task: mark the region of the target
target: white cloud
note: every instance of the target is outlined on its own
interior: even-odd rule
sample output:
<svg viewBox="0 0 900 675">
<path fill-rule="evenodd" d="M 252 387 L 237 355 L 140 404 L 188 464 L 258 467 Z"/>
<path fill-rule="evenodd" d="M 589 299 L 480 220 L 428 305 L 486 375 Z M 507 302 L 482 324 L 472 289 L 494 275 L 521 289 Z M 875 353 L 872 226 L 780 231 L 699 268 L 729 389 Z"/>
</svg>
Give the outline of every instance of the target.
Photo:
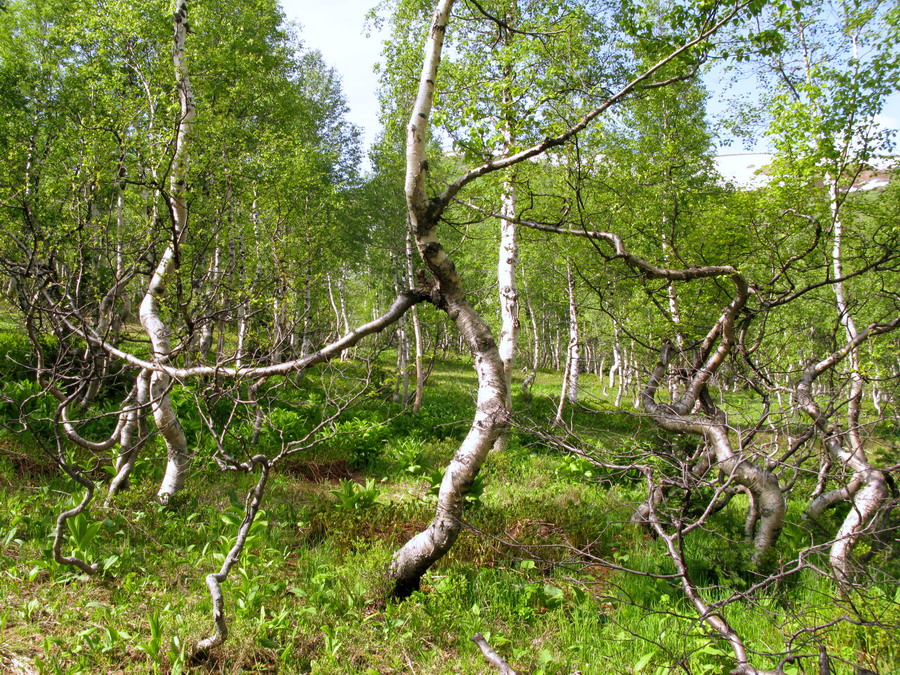
<svg viewBox="0 0 900 675">
<path fill-rule="evenodd" d="M 336 69 L 342 78 L 342 88 L 350 107 L 349 120 L 363 128 L 365 147 L 372 143 L 379 128 L 378 116 L 379 110 L 377 93 L 378 80 L 372 68 L 379 60 L 383 36 L 373 33 L 370 38 L 364 35 L 365 14 L 375 4 L 375 0 L 331 0 L 320 3 L 312 3 L 302 0 L 281 0 L 287 19 L 301 24 L 301 39 L 307 47 L 320 51 L 328 64 Z"/>
</svg>

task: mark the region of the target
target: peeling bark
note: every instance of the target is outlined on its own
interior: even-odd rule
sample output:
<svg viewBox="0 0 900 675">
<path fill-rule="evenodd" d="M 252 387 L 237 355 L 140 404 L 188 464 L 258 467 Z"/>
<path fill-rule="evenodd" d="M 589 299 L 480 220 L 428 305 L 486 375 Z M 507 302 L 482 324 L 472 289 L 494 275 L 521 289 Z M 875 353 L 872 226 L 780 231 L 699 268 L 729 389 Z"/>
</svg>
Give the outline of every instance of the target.
<svg viewBox="0 0 900 675">
<path fill-rule="evenodd" d="M 511 391 L 520 324 L 519 319 L 519 301 L 516 280 L 516 271 L 518 259 L 518 246 L 515 222 L 509 218 L 515 218 L 516 212 L 516 198 L 515 187 L 511 180 L 504 181 L 501 214 L 509 217 L 500 221 L 500 243 L 498 265 L 498 278 L 501 324 L 498 340 L 498 347 L 503 366 L 507 395 L 506 406 L 511 410 L 512 404 Z M 508 443 L 508 434 L 504 433 L 499 436 L 494 449 L 500 451 L 504 450 Z M 512 144 L 511 131 L 507 131 L 507 143 Z"/>
</svg>

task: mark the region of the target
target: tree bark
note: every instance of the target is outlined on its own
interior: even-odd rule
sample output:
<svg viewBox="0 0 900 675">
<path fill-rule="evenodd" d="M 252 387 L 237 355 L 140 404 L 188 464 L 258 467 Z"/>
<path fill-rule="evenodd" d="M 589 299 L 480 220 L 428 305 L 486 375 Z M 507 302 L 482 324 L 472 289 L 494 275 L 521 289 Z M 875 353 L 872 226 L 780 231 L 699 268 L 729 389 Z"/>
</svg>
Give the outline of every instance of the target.
<svg viewBox="0 0 900 675">
<path fill-rule="evenodd" d="M 498 347 L 504 370 L 507 408 L 512 410 L 512 379 L 520 325 L 519 318 L 519 301 L 516 275 L 518 260 L 518 245 L 516 229 L 516 189 L 513 175 L 507 175 L 503 182 L 500 215 L 500 241 L 497 271 L 501 325 L 498 337 Z M 508 154 L 512 152 L 515 141 L 511 86 L 513 75 L 513 69 L 508 65 L 503 67 L 503 85 L 500 122 L 503 139 L 501 154 Z M 516 20 L 517 9 L 515 0 L 506 18 L 506 24 L 501 31 L 501 42 L 507 47 L 513 40 L 514 33 L 511 27 Z M 508 432 L 503 432 L 496 441 L 494 451 L 504 451 L 508 445 Z"/>
<path fill-rule="evenodd" d="M 177 128 L 175 153 L 171 164 L 169 206 L 172 222 L 172 241 L 165 250 L 154 272 L 139 310 L 140 321 L 151 342 L 153 362 L 169 363 L 172 351 L 168 328 L 160 317 L 160 301 L 167 291 L 167 279 L 176 269 L 178 247 L 182 244 L 187 231 L 186 158 L 187 139 L 195 116 L 194 100 L 186 63 L 184 48 L 187 31 L 187 0 L 177 0 L 174 19 L 175 39 L 173 58 L 181 115 Z M 166 372 L 154 371 L 150 381 L 150 398 L 154 419 L 166 445 L 168 458 L 165 475 L 157 496 L 164 502 L 183 487 L 190 456 L 188 451 L 186 438 L 177 417 L 169 395 L 172 379 Z"/>
<path fill-rule="evenodd" d="M 504 370 L 497 345 L 487 324 L 467 302 L 455 266 L 437 238 L 436 231 L 442 208 L 437 202 L 428 199 L 426 191 L 427 171 L 426 150 L 428 127 L 438 67 L 453 0 L 438 0 L 425 48 L 425 57 L 416 100 L 407 130 L 407 167 L 405 188 L 409 217 L 420 255 L 436 281 L 431 291 L 436 305 L 445 311 L 454 322 L 473 356 L 478 383 L 475 417 L 468 433 L 446 470 L 439 492 L 436 514 L 429 526 L 406 543 L 393 557 L 390 569 L 396 597 L 406 597 L 418 588 L 422 575 L 451 548 L 459 534 L 466 495 L 493 444 L 509 423 Z"/>
<path fill-rule="evenodd" d="M 413 406 L 414 414 L 420 410 L 423 398 L 424 386 L 424 372 L 423 355 L 424 349 L 422 331 L 417 305 L 411 308 L 412 321 L 415 343 L 415 361 L 416 383 L 415 396 Z M 413 249 L 414 245 L 412 233 L 407 226 L 406 239 L 406 268 L 407 284 L 411 289 L 415 284 L 413 264 Z"/>
<path fill-rule="evenodd" d="M 567 285 L 569 300 L 569 340 L 559 403 L 553 425 L 558 427 L 562 422 L 562 418 L 565 402 L 577 403 L 578 391 L 578 381 L 580 365 L 579 352 L 579 336 L 577 316 L 577 306 L 575 297 L 574 280 L 570 263 L 567 261 Z"/>
<path fill-rule="evenodd" d="M 516 271 L 518 259 L 518 244 L 514 219 L 516 215 L 516 199 L 515 186 L 511 180 L 505 180 L 503 189 L 501 214 L 509 218 L 500 220 L 500 244 L 498 266 L 498 278 L 501 324 L 498 340 L 498 348 L 503 367 L 507 397 L 506 404 L 508 409 L 512 410 L 512 380 L 519 333 L 519 303 L 516 279 Z M 493 449 L 503 451 L 508 446 L 508 433 L 504 432 L 498 438 Z M 512 143 L 512 133 L 507 123 L 506 135 L 508 144 Z"/>
<path fill-rule="evenodd" d="M 885 475 L 869 463 L 863 446 L 852 433 L 847 433 L 849 449 L 844 446 L 844 434 L 838 426 L 831 423 L 813 398 L 813 383 L 824 372 L 832 368 L 843 359 L 858 353 L 859 345 L 871 336 L 890 331 L 900 326 L 900 317 L 887 324 L 871 326 L 858 333 L 841 348 L 821 361 L 807 367 L 796 389 L 798 404 L 814 423 L 828 452 L 838 464 L 853 473 L 846 487 L 818 496 L 810 509 L 813 517 L 839 501 L 852 499 L 852 507 L 838 531 L 830 552 L 830 561 L 837 580 L 843 591 L 849 589 L 852 583 L 850 556 L 861 535 L 873 524 L 881 507 L 888 495 L 888 488 Z M 847 410 L 851 426 L 858 426 L 858 411 Z"/>
<path fill-rule="evenodd" d="M 122 429 L 119 441 L 120 450 L 115 467 L 115 474 L 109 486 L 104 506 L 109 506 L 113 497 L 119 492 L 127 488 L 129 484 L 129 479 L 140 451 L 148 437 L 146 426 L 146 413 L 150 398 L 150 383 L 152 375 L 149 371 L 142 370 L 136 378 L 136 389 L 134 409 L 124 413 L 127 417 Z"/>
</svg>

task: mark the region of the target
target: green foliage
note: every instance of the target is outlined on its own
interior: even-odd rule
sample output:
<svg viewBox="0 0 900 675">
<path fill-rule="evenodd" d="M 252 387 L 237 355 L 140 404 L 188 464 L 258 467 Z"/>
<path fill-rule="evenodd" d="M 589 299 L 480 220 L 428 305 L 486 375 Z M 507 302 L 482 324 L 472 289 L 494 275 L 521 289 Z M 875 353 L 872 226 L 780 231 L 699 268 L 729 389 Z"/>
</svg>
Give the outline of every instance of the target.
<svg viewBox="0 0 900 675">
<path fill-rule="evenodd" d="M 375 485 L 374 479 L 368 478 L 364 486 L 349 480 L 341 480 L 339 488 L 329 491 L 336 497 L 338 508 L 349 512 L 361 512 L 370 510 L 376 502 L 381 492 Z"/>
<path fill-rule="evenodd" d="M 425 446 L 424 440 L 418 435 L 401 438 L 389 445 L 389 456 L 391 460 L 395 462 L 402 472 L 413 475 L 419 475 L 426 472 L 422 465 Z"/>
<path fill-rule="evenodd" d="M 33 376 L 33 370 L 36 365 L 34 350 L 33 346 L 22 330 L 12 322 L 8 324 L 0 324 L 0 352 L 3 356 L 0 360 L 0 377 L 5 382 L 26 379 Z M 55 360 L 58 349 L 58 343 L 53 337 L 45 334 L 41 336 L 41 347 L 46 361 L 51 363 Z M 1 305 L 2 311 L 11 311 Z"/>
<path fill-rule="evenodd" d="M 390 433 L 390 428 L 385 424 L 364 418 L 354 417 L 348 420 L 336 423 L 334 427 L 333 435 L 329 434 L 328 446 L 348 458 L 353 466 L 357 468 L 367 467 L 380 457 Z"/>
<path fill-rule="evenodd" d="M 135 648 L 144 653 L 151 661 L 154 666 L 158 668 L 162 662 L 163 633 L 162 628 L 162 624 L 159 609 L 153 611 L 148 617 L 150 632 L 150 638 L 145 642 L 140 642 L 135 645 Z"/>
</svg>

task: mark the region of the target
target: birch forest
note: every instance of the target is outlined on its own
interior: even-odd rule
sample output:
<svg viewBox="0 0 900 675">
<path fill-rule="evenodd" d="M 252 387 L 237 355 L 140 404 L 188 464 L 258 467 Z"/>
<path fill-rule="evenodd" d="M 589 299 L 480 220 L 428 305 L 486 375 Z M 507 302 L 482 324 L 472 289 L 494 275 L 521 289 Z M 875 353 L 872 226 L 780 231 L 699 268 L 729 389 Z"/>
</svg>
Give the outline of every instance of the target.
<svg viewBox="0 0 900 675">
<path fill-rule="evenodd" d="M 309 33 L 272 0 L 0 0 L 0 671 L 12 673 L 206 673 L 643 675 L 886 675 L 900 672 L 900 381 L 900 163 L 894 152 L 900 72 L 900 2 L 882 0 L 382 0 L 365 18 L 334 2 L 333 21 L 365 25 L 382 37 L 382 56 L 370 79 L 380 98 L 380 126 L 371 144 L 351 121 L 340 74 L 304 40 Z M 723 168 L 727 153 L 747 170 L 739 177 Z"/>
</svg>

